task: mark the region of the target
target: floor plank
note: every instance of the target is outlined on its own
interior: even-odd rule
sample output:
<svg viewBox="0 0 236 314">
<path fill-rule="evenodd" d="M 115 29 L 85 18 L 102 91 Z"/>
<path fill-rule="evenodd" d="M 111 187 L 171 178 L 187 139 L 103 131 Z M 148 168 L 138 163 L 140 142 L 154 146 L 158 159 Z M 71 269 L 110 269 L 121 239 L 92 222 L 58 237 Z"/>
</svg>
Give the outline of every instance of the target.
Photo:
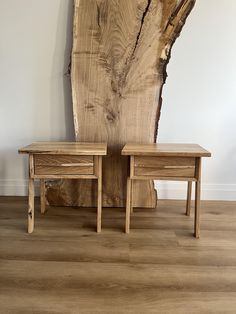
<svg viewBox="0 0 236 314">
<path fill-rule="evenodd" d="M 201 238 L 198 240 L 193 237 L 193 215 L 187 218 L 184 214 L 185 202 L 179 201 L 159 200 L 157 210 L 135 209 L 131 219 L 131 232 L 128 236 L 124 232 L 124 209 L 103 209 L 103 229 L 101 234 L 95 233 L 96 221 L 96 209 L 88 209 L 50 207 L 45 215 L 40 215 L 38 198 L 36 202 L 36 221 L 34 234 L 26 234 L 27 198 L 0 197 L 0 313 L 21 314 L 35 313 L 44 314 L 109 314 L 157 314 L 183 314 L 236 313 L 236 202 L 202 202 L 202 225 Z"/>
</svg>

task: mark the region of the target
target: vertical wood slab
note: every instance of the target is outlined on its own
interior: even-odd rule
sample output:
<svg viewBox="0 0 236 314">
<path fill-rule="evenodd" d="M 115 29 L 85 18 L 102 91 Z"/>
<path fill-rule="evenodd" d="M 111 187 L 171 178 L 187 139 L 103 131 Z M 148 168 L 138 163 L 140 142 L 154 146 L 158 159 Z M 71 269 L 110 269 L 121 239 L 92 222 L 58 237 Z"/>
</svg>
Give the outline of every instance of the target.
<svg viewBox="0 0 236 314">
<path fill-rule="evenodd" d="M 119 156 L 123 145 L 128 142 L 151 143 L 156 141 L 162 101 L 161 96 L 163 85 L 166 79 L 166 66 L 169 60 L 171 48 L 182 28 L 188 15 L 193 7 L 196 0 L 75 0 L 72 64 L 72 87 L 74 120 L 76 140 L 81 141 L 108 141 L 108 156 L 104 158 L 103 169 L 103 206 L 120 207 L 125 205 L 127 169 L 127 158 Z M 95 190 L 97 186 L 92 182 L 67 182 L 63 181 L 56 185 L 49 185 L 47 196 L 50 204 L 89 206 L 96 206 Z M 156 193 L 153 182 L 134 182 L 133 207 L 156 207 Z"/>
</svg>

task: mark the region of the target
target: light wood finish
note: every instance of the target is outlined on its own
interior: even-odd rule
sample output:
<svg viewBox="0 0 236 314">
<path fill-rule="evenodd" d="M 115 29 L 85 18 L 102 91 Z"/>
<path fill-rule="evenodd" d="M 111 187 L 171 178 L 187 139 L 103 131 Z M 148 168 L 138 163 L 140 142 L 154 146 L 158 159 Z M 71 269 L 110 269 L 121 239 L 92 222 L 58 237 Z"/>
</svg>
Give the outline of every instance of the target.
<svg viewBox="0 0 236 314">
<path fill-rule="evenodd" d="M 191 204 L 192 188 L 192 182 L 190 181 L 188 181 L 187 192 L 187 196 L 186 211 L 186 215 L 189 216 L 190 216 L 191 208 Z"/>
<path fill-rule="evenodd" d="M 195 158 L 187 157 L 160 157 L 156 158 L 155 156 L 134 156 L 134 175 L 137 176 L 141 175 L 142 176 L 166 177 L 195 177 Z"/>
<path fill-rule="evenodd" d="M 34 181 L 32 177 L 34 170 L 34 162 L 33 155 L 30 154 L 29 157 L 29 174 L 28 193 L 28 233 L 32 233 L 34 229 L 34 202 L 35 192 Z"/>
<path fill-rule="evenodd" d="M 195 158 L 193 157 L 163 157 L 158 156 L 158 158 L 154 158 L 157 156 L 132 156 L 134 161 L 134 164 L 132 168 L 141 168 L 145 167 L 149 168 L 172 169 L 178 168 L 180 169 L 191 168 L 195 168 Z"/>
<path fill-rule="evenodd" d="M 185 168 L 179 167 L 173 168 L 163 167 L 163 169 L 159 168 L 143 167 L 139 167 L 135 168 L 135 176 L 142 176 L 161 177 L 165 178 L 166 177 L 189 177 L 194 177 L 194 167 L 183 167 Z"/>
<path fill-rule="evenodd" d="M 32 178 L 34 177 L 34 159 L 33 154 L 29 154 L 29 177 Z"/>
<path fill-rule="evenodd" d="M 141 181 L 145 180 L 146 181 L 147 179 L 152 180 L 165 180 L 169 181 L 173 180 L 173 176 L 164 176 L 148 175 L 149 176 L 145 175 L 140 175 L 136 176 L 133 176 L 132 179 Z M 195 181 L 197 180 L 195 178 L 187 177 L 174 177 L 174 181 L 188 181 L 190 180 L 194 182 Z"/>
<path fill-rule="evenodd" d="M 28 233 L 32 233 L 34 229 L 34 192 L 34 180 L 31 178 L 29 178 L 28 193 L 29 194 L 28 199 Z"/>
<path fill-rule="evenodd" d="M 93 232 L 96 227 L 95 210 L 89 208 L 51 207 L 46 218 L 40 214 L 40 201 L 36 198 L 37 231 L 29 237 L 25 233 L 25 208 L 27 204 L 27 197 L 0 197 L 0 275 L 0 313 L 78 314 L 138 314 L 188 314 L 235 314 L 236 307 L 236 202 L 210 201 L 202 201 L 202 224 L 201 229 L 202 237 L 197 241 L 191 237 L 192 220 L 185 215 L 185 201 L 158 200 L 158 209 L 136 209 L 132 217 L 132 231 L 128 237 L 121 232 L 124 218 L 124 209 L 103 208 L 103 231 L 99 236 Z"/>
<path fill-rule="evenodd" d="M 38 175 L 40 174 L 34 174 L 33 178 L 38 179 L 44 178 L 46 177 L 47 179 L 92 179 L 97 179 L 97 177 L 96 175 L 92 175 L 88 174 L 89 175 L 77 174 L 50 174 L 46 175 L 44 174 Z M 50 189 L 51 185 L 49 186 L 47 186 L 47 190 Z M 73 183 L 74 180 L 71 182 Z"/>
<path fill-rule="evenodd" d="M 132 144 L 127 143 L 124 147 L 122 151 L 122 155 L 139 156 L 154 156 L 165 157 L 169 156 L 182 157 L 211 157 L 211 153 L 200 146 L 201 145 L 195 144 L 169 143 L 147 144 Z"/>
<path fill-rule="evenodd" d="M 45 181 L 44 179 L 40 179 L 40 194 L 41 214 L 44 214 L 46 210 L 46 206 L 45 191 Z"/>
<path fill-rule="evenodd" d="M 32 233 L 34 229 L 34 179 L 40 179 L 41 214 L 45 213 L 46 206 L 45 187 L 45 179 L 95 179 L 98 181 L 97 196 L 97 232 L 101 232 L 102 206 L 102 156 L 106 154 L 107 150 L 107 145 L 104 143 L 88 143 L 54 142 L 38 142 L 27 146 L 19 150 L 19 153 L 24 153 L 29 155 L 29 174 L 28 219 L 28 232 Z"/>
<path fill-rule="evenodd" d="M 133 202 L 134 188 L 134 182 L 131 182 L 131 188 L 130 203 L 130 213 L 133 213 L 134 211 Z"/>
<path fill-rule="evenodd" d="M 130 213 L 133 213 L 134 209 L 134 201 L 135 197 L 134 196 L 135 190 L 134 185 L 135 187 L 135 182 L 130 182 L 131 186 L 130 203 Z M 134 157 L 132 156 L 130 156 L 130 175 L 133 176 L 134 174 L 134 162 L 135 164 Z M 151 193 L 150 198 L 152 197 L 152 191 Z M 136 186 L 136 191 L 137 189 L 137 184 Z M 151 180 L 150 183 L 151 184 L 152 184 Z M 146 192 L 144 195 L 146 196 Z M 141 199 L 140 196 L 139 199 Z"/>
<path fill-rule="evenodd" d="M 97 190 L 98 196 L 97 215 L 97 232 L 99 233 L 101 232 L 102 216 L 102 158 L 100 155 L 98 158 L 98 170 L 97 168 L 98 176 L 98 192 Z"/>
<path fill-rule="evenodd" d="M 71 166 L 73 165 L 54 166 L 39 165 L 35 167 L 35 176 L 40 175 L 65 175 L 93 175 L 94 168 L 93 166 L 79 165 Z"/>
<path fill-rule="evenodd" d="M 77 166 L 84 167 L 93 166 L 94 161 L 93 160 L 93 156 L 89 156 L 83 155 L 84 156 L 78 155 L 62 155 L 52 154 L 44 155 L 36 154 L 35 153 L 34 158 L 35 167 L 40 166 L 55 166 L 70 167 Z"/>
<path fill-rule="evenodd" d="M 132 189 L 132 182 L 130 178 L 128 176 L 127 181 L 127 188 L 126 205 L 126 221 L 125 230 L 127 234 L 129 233 L 130 229 L 130 222 L 131 206 Z"/>
<path fill-rule="evenodd" d="M 201 157 L 210 157 L 212 154 L 197 144 L 126 144 L 122 151 L 122 155 L 127 155 L 130 159 L 130 165 L 128 173 L 127 184 L 126 215 L 129 215 L 126 219 L 125 232 L 129 234 L 130 223 L 130 215 L 131 212 L 130 205 L 132 198 L 132 189 L 130 189 L 130 185 L 132 185 L 132 181 L 139 180 L 148 180 L 152 179 L 157 180 L 180 181 L 187 181 L 188 183 L 187 201 L 186 208 L 186 214 L 190 215 L 192 181 L 196 181 L 195 199 L 194 234 L 196 238 L 200 238 L 200 203 L 201 181 Z"/>
<path fill-rule="evenodd" d="M 107 153 L 107 144 L 103 143 L 99 143 L 75 142 L 36 142 L 18 150 L 19 153 L 28 154 L 32 153 L 35 154 L 42 154 L 51 155 L 49 154 L 56 155 L 56 154 L 63 155 L 87 155 L 91 156 L 98 155 L 106 155 Z"/>
<path fill-rule="evenodd" d="M 201 158 L 198 158 L 197 161 L 197 177 L 198 179 L 195 184 L 196 184 L 195 189 L 195 210 L 194 225 L 194 229 L 195 237 L 198 238 L 200 237 L 200 207 L 201 189 Z"/>
<path fill-rule="evenodd" d="M 128 141 L 141 142 L 154 142 L 156 138 L 162 102 L 162 87 L 166 79 L 166 66 L 169 60 L 172 45 L 179 35 L 187 17 L 193 7 L 195 0 L 168 0 L 162 1 L 144 0 L 75 0 L 73 43 L 71 75 L 72 79 L 72 92 L 75 133 L 77 141 L 108 141 L 109 154 L 104 163 L 103 205 L 109 207 L 125 207 L 125 187 L 127 159 L 120 156 L 121 147 Z M 96 193 L 96 185 L 91 182 L 78 182 L 75 190 L 83 192 L 81 193 L 71 190 L 71 183 L 67 181 L 63 184 L 59 183 L 49 193 L 50 200 L 54 194 L 53 203 L 76 205 L 93 206 Z M 149 181 L 143 182 L 135 181 L 133 202 L 135 207 L 155 207 L 157 198 L 153 183 Z M 57 190 L 63 191 L 59 202 Z"/>
</svg>

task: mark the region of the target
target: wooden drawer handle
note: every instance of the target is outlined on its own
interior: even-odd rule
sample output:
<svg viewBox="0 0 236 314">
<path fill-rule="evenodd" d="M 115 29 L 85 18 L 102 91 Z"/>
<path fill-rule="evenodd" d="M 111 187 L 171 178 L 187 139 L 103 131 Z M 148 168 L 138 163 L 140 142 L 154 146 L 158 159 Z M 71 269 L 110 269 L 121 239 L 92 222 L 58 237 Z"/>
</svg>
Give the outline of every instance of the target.
<svg viewBox="0 0 236 314">
<path fill-rule="evenodd" d="M 63 163 L 65 164 L 61 164 L 60 166 L 65 167 L 87 167 L 95 165 L 92 163 Z"/>
<path fill-rule="evenodd" d="M 164 166 L 164 169 L 191 169 L 195 168 L 195 166 Z"/>
</svg>

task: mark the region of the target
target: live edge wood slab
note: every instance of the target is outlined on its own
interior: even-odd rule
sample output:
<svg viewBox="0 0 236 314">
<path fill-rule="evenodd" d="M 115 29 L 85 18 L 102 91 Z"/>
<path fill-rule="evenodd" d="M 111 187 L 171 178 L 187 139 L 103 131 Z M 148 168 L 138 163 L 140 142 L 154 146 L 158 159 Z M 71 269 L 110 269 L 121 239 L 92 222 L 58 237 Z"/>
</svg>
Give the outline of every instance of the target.
<svg viewBox="0 0 236 314">
<path fill-rule="evenodd" d="M 190 215 L 192 182 L 195 182 L 196 186 L 195 191 L 195 208 L 194 231 L 195 238 L 200 238 L 200 201 L 201 179 L 201 157 L 210 157 L 212 154 L 197 144 L 126 144 L 122 151 L 122 155 L 129 156 L 130 160 L 129 167 L 129 174 L 127 180 L 126 216 L 126 224 L 125 229 L 128 234 L 130 230 L 130 217 L 132 210 L 132 187 L 134 180 L 151 180 L 186 181 L 188 182 L 186 213 L 188 216 Z"/>
<path fill-rule="evenodd" d="M 107 154 L 107 143 L 97 143 L 51 142 L 36 142 L 19 150 L 20 153 L 29 155 L 29 189 L 28 212 L 28 232 L 32 233 L 34 229 L 34 179 L 40 179 L 40 189 L 41 209 L 41 213 L 45 213 L 45 179 L 97 179 L 97 232 L 101 232 L 102 199 L 102 157 Z"/>
<path fill-rule="evenodd" d="M 152 143 L 156 141 L 162 103 L 162 89 L 166 79 L 166 67 L 170 58 L 171 49 L 176 39 L 180 34 L 186 20 L 194 5 L 196 0 L 74 0 L 73 49 L 71 59 L 71 73 L 73 108 L 75 133 L 77 141 L 102 142 L 108 142 L 108 154 L 104 159 L 103 176 L 104 180 L 103 189 L 103 206 L 110 207 L 121 207 L 125 206 L 126 171 L 128 159 L 121 156 L 121 150 L 126 142 L 141 142 Z M 80 206 L 89 207 L 94 206 L 96 200 L 94 191 L 96 187 L 93 181 L 74 181 L 66 180 L 47 187 L 47 199 L 50 204 L 64 206 Z M 153 182 L 149 181 L 141 182 L 136 180 L 134 186 L 134 206 L 155 208 L 157 197 Z M 64 191 L 60 195 L 59 191 Z"/>
</svg>

